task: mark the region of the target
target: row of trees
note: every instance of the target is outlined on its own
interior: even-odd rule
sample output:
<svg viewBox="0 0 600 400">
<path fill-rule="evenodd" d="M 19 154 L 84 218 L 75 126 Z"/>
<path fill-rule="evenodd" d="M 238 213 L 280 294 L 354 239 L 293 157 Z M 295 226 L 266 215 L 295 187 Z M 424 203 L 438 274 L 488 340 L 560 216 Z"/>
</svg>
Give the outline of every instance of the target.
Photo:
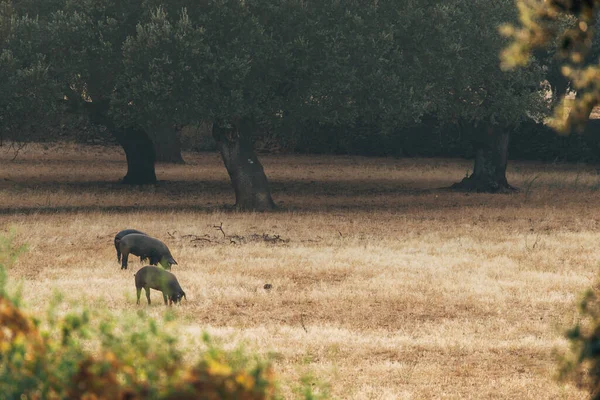
<svg viewBox="0 0 600 400">
<path fill-rule="evenodd" d="M 506 41 L 497 31 L 501 24 L 518 20 L 513 0 L 384 1 L 294 0 L 169 0 L 1 0 L 0 5 L 0 125 L 4 137 L 22 140 L 23 122 L 45 124 L 57 115 L 82 114 L 93 124 L 104 126 L 124 149 L 129 167 L 123 183 L 143 184 L 156 182 L 154 166 L 157 155 L 173 159 L 180 157 L 177 132 L 182 126 L 212 121 L 214 137 L 235 191 L 238 208 L 267 210 L 274 206 L 264 170 L 253 148 L 254 139 L 266 132 L 284 137 L 298 137 L 313 132 L 349 132 L 363 136 L 366 141 L 433 121 L 435 126 L 452 126 L 468 135 L 477 155 L 472 175 L 456 185 L 460 189 L 494 191 L 510 190 L 505 176 L 509 136 L 525 121 L 542 120 L 551 105 L 540 84 L 547 78 L 558 86 L 552 53 L 544 53 L 527 67 L 506 74 L 500 69 L 498 55 Z"/>
</svg>

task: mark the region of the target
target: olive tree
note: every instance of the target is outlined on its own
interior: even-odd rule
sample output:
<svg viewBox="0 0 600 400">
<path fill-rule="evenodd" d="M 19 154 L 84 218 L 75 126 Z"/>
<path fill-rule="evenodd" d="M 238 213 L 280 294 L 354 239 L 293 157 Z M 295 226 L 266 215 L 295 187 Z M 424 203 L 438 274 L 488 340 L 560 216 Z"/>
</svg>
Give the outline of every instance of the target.
<svg viewBox="0 0 600 400">
<path fill-rule="evenodd" d="M 283 135 L 306 135 L 308 130 L 359 132 L 367 138 L 384 135 L 419 124 L 423 116 L 434 116 L 439 125 L 461 124 L 477 150 L 473 175 L 454 187 L 468 190 L 503 191 L 511 189 L 505 176 L 509 135 L 523 121 L 543 115 L 547 107 L 538 84 L 543 80 L 541 65 L 509 74 L 503 73 L 499 66 L 498 54 L 505 42 L 496 29 L 499 25 L 516 17 L 510 0 L 496 2 L 455 0 L 443 3 L 435 0 L 398 2 L 318 1 L 211 0 L 195 4 L 181 0 L 155 12 L 150 22 L 142 23 L 124 46 L 125 66 L 116 109 L 130 123 L 137 125 L 156 120 L 186 124 L 206 120 L 214 121 L 214 135 L 233 183 L 237 207 L 265 209 L 273 207 L 266 176 L 252 148 L 252 138 L 263 129 L 272 129 Z M 436 24 L 423 34 L 422 23 L 429 18 L 435 18 Z"/>
<path fill-rule="evenodd" d="M 278 83 L 270 74 L 272 51 L 271 43 L 254 16 L 250 14 L 245 4 L 237 0 L 227 1 L 210 1 L 197 5 L 193 18 L 184 10 L 169 15 L 165 9 L 159 8 L 152 15 L 149 21 L 138 25 L 136 33 L 126 40 L 123 47 L 124 59 L 124 70 L 113 98 L 113 113 L 123 126 L 157 125 L 162 121 L 168 124 L 190 124 L 208 120 L 213 122 L 213 134 L 235 191 L 237 208 L 266 210 L 274 207 L 265 173 L 252 145 L 253 135 L 276 114 L 272 86 Z"/>
<path fill-rule="evenodd" d="M 533 63 L 529 68 L 509 73 L 503 72 L 500 67 L 499 54 L 506 42 L 497 29 L 503 22 L 516 20 L 516 15 L 512 0 L 502 0 L 491 2 L 483 0 L 452 0 L 438 4 L 431 9 L 431 15 L 437 22 L 430 37 L 432 46 L 426 54 L 428 58 L 426 62 L 433 67 L 434 73 L 428 83 L 437 88 L 432 100 L 434 112 L 438 120 L 446 123 L 459 125 L 471 139 L 475 153 L 475 160 L 472 174 L 452 187 L 458 189 L 491 192 L 504 192 L 512 189 L 506 178 L 506 172 L 510 134 L 516 131 L 521 123 L 532 118 L 540 120 L 544 116 L 548 106 L 540 86 L 544 72 L 538 63 Z"/>
<path fill-rule="evenodd" d="M 497 33 L 497 25 L 516 17 L 510 1 L 424 0 L 358 2 L 330 0 L 201 0 L 144 1 L 84 0 L 14 0 L 21 14 L 36 13 L 41 31 L 37 48 L 49 69 L 49 75 L 58 82 L 64 104 L 72 111 L 86 113 L 94 122 L 107 126 L 126 152 L 129 167 L 125 182 L 138 183 L 154 182 L 155 146 L 161 138 L 177 138 L 176 127 L 208 121 L 213 123 L 213 134 L 234 188 L 237 208 L 266 210 L 274 207 L 267 177 L 252 145 L 255 138 L 266 131 L 289 137 L 334 133 L 342 135 L 358 134 L 369 140 L 418 125 L 425 116 L 441 125 L 461 125 L 470 134 L 477 153 L 473 175 L 458 186 L 471 190 L 502 191 L 510 188 L 505 177 L 508 135 L 522 121 L 542 114 L 545 106 L 538 87 L 542 79 L 540 64 L 507 75 L 500 70 L 497 55 L 505 41 Z M 423 26 L 433 17 L 435 25 Z"/>
<path fill-rule="evenodd" d="M 287 125 L 312 126 L 323 125 L 337 127 L 341 130 L 357 127 L 368 127 L 370 135 L 384 135 L 396 129 L 414 125 L 428 110 L 430 89 L 422 78 L 428 67 L 421 60 L 418 53 L 427 47 L 425 36 L 417 32 L 426 15 L 421 2 L 409 1 L 400 3 L 389 1 L 368 2 L 350 1 L 299 1 L 289 2 L 281 10 L 275 21 L 265 27 L 272 37 L 283 38 L 277 46 L 286 49 L 286 75 L 294 77 L 284 82 L 286 102 L 282 106 L 285 113 Z"/>
<path fill-rule="evenodd" d="M 86 115 L 92 123 L 104 126 L 123 148 L 127 159 L 128 170 L 122 182 L 132 184 L 156 183 L 154 164 L 157 155 L 175 162 L 182 162 L 177 134 L 175 127 L 157 126 L 119 126 L 112 117 L 110 104 L 123 63 L 122 45 L 126 38 L 135 32 L 137 23 L 149 14 L 148 8 L 143 1 L 135 0 L 116 1 L 106 0 L 54 0 L 50 1 L 30 0 L 13 0 L 10 4 L 16 18 L 31 18 L 39 29 L 33 34 L 20 36 L 24 51 L 31 55 L 41 53 L 47 66 L 46 73 L 56 83 L 59 90 L 58 98 L 64 102 L 63 106 L 67 112 Z"/>
<path fill-rule="evenodd" d="M 490 2 L 483 0 L 474 1 L 454 0 L 444 2 L 430 0 L 398 2 L 388 1 L 368 2 L 299 2 L 293 7 L 287 2 L 287 10 L 264 27 L 273 37 L 286 38 L 279 46 L 292 55 L 286 65 L 294 80 L 285 82 L 292 90 L 284 97 L 286 101 L 283 105 L 284 124 L 317 130 L 324 125 L 363 136 L 366 140 L 407 130 L 422 123 L 424 117 L 433 120 L 441 127 L 456 125 L 470 138 L 476 154 L 473 174 L 453 187 L 463 190 L 501 192 L 513 189 L 506 180 L 509 136 L 524 122 L 532 119 L 541 120 L 548 110 L 548 101 L 544 99 L 541 83 L 545 76 L 543 65 L 537 61 L 527 69 L 505 74 L 500 67 L 499 54 L 506 41 L 498 32 L 499 25 L 517 18 L 512 0 Z M 437 21 L 424 32 L 423 23 L 429 20 Z M 333 128 L 322 132 L 336 132 Z"/>
<path fill-rule="evenodd" d="M 425 36 L 416 33 L 427 13 L 414 0 L 398 6 L 395 2 L 321 1 L 209 0 L 198 4 L 184 1 L 174 2 L 162 6 L 158 0 L 150 21 L 141 23 L 123 47 L 125 63 L 112 108 L 125 125 L 155 124 L 160 121 L 183 125 L 206 120 L 213 121 L 213 133 L 235 190 L 237 207 L 249 209 L 271 209 L 273 205 L 265 173 L 252 147 L 253 139 L 265 130 L 288 136 L 305 135 L 307 130 L 328 126 L 339 130 L 360 126 L 368 136 L 386 134 L 401 126 L 415 125 L 428 110 L 432 87 L 425 85 L 428 66 L 415 53 L 427 46 Z"/>
<path fill-rule="evenodd" d="M 30 141 L 32 137 L 24 137 L 23 131 L 30 131 L 33 124 L 38 124 L 59 109 L 57 84 L 48 74 L 49 67 L 48 62 L 44 54 L 37 52 L 33 43 L 41 37 L 40 32 L 41 28 L 37 20 L 26 16 L 15 15 L 11 4 L 7 2 L 0 2 L 0 139 L 7 139 L 18 142 L 25 142 Z"/>
</svg>

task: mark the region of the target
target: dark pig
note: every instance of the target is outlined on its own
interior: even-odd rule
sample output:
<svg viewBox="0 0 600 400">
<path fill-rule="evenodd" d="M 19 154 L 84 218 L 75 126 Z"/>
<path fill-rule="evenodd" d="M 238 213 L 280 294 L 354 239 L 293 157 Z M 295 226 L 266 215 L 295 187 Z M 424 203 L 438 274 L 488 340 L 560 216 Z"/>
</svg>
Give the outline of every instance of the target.
<svg viewBox="0 0 600 400">
<path fill-rule="evenodd" d="M 156 264 L 160 263 L 163 268 L 170 270 L 172 264 L 177 265 L 168 248 L 164 243 L 157 239 L 146 235 L 133 233 L 123 237 L 119 243 L 120 251 L 122 254 L 122 269 L 127 269 L 128 257 L 130 253 L 138 256 L 142 259 L 149 258 L 151 264 Z"/>
<path fill-rule="evenodd" d="M 116 250 L 117 254 L 118 262 L 121 262 L 121 252 L 119 246 L 119 244 L 122 238 L 127 235 L 133 233 L 145 235 L 147 236 L 147 234 L 138 230 L 134 229 L 126 229 L 117 233 L 114 239 L 114 243 Z M 143 262 L 143 259 L 139 260 Z"/>
<path fill-rule="evenodd" d="M 185 293 L 182 289 L 174 274 L 154 266 L 145 266 L 138 271 L 135 275 L 135 282 L 137 294 L 137 304 L 140 304 L 141 289 L 144 288 L 149 306 L 151 304 L 150 297 L 150 289 L 154 289 L 162 292 L 165 305 L 167 305 L 167 299 L 169 305 L 181 302 L 181 299 L 186 297 Z"/>
</svg>

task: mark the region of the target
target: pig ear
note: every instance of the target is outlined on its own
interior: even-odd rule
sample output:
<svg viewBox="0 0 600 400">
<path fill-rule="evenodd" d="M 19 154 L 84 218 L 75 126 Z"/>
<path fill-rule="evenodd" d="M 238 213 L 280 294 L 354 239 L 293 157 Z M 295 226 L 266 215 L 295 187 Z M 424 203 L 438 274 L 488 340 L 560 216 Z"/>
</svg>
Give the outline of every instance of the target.
<svg viewBox="0 0 600 400">
<path fill-rule="evenodd" d="M 171 264 L 178 265 L 176 261 L 172 258 L 170 258 L 169 261 Z"/>
</svg>

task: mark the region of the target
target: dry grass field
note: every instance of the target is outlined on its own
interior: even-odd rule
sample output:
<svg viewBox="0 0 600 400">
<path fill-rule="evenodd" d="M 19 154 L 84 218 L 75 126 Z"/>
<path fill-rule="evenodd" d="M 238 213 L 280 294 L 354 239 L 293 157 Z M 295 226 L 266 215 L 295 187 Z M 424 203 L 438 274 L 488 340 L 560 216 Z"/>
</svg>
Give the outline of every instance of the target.
<svg viewBox="0 0 600 400">
<path fill-rule="evenodd" d="M 0 148 L 0 218 L 3 229 L 15 228 L 17 243 L 28 243 L 29 249 L 8 272 L 13 281 L 22 280 L 25 303 L 31 310 L 43 311 L 57 288 L 70 303 L 105 307 L 118 313 L 144 308 L 157 317 L 165 311 L 159 292 L 152 292 L 153 305 L 136 306 L 133 274 L 141 264 L 133 258 L 128 271 L 120 271 L 112 241 L 117 230 L 134 227 L 164 240 L 180 264 L 173 269 L 189 299 L 174 310 L 180 317 L 182 335 L 193 344 L 204 329 L 229 346 L 241 343 L 252 351 L 275 354 L 275 364 L 287 398 L 295 381 L 308 371 L 329 384 L 334 398 L 367 399 L 582 399 L 586 393 L 554 380 L 556 369 L 554 352 L 565 348 L 564 330 L 575 321 L 578 298 L 598 277 L 600 254 L 600 176 L 594 167 L 511 162 L 508 179 L 522 191 L 509 195 L 465 194 L 436 190 L 461 179 L 472 165 L 468 160 L 411 159 L 305 156 L 262 156 L 280 211 L 266 214 L 229 212 L 221 207 L 234 201 L 226 173 L 217 154 L 185 154 L 186 166 L 157 165 L 158 186 L 142 188 L 123 187 L 115 182 L 125 173 L 124 157 L 120 149 L 67 145 L 29 146 L 12 162 L 12 154 Z M 221 224 L 226 237 L 213 226 Z"/>
</svg>

